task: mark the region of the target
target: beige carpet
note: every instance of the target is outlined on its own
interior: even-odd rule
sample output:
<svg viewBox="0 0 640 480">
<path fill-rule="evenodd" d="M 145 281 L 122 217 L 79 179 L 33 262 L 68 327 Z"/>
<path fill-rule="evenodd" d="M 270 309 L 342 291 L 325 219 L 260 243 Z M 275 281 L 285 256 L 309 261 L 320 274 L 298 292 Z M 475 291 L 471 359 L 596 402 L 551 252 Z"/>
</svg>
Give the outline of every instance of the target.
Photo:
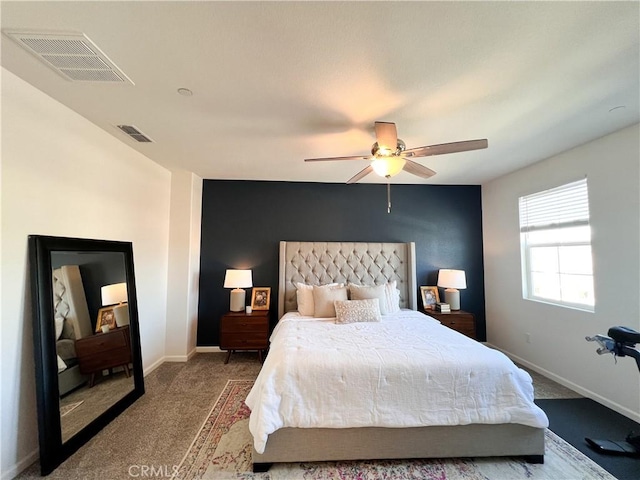
<svg viewBox="0 0 640 480">
<path fill-rule="evenodd" d="M 233 478 L 275 480 L 311 479 L 316 480 L 334 479 L 338 480 L 411 479 L 440 480 L 477 480 L 498 479 L 511 480 L 590 479 L 615 480 L 610 474 L 552 432 L 547 430 L 545 464 L 533 465 L 517 458 L 449 459 L 349 462 L 335 462 L 275 464 L 266 474 L 253 474 L 251 470 L 251 450 L 252 438 L 248 429 L 249 410 L 243 402 L 254 382 L 230 380 L 221 394 L 181 463 L 172 476 L 173 480 L 196 480 Z"/>
</svg>

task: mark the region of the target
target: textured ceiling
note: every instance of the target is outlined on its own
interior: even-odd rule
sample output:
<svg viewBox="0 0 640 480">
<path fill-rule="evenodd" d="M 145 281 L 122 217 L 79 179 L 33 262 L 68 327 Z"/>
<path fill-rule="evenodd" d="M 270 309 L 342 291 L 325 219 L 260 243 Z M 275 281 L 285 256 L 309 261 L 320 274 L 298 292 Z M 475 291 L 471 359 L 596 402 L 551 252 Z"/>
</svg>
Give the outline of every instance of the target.
<svg viewBox="0 0 640 480">
<path fill-rule="evenodd" d="M 4 67 L 158 163 L 172 169 L 186 169 L 208 179 L 234 179 L 343 182 L 366 166 L 366 161 L 303 163 L 303 158 L 367 154 L 374 140 L 373 121 L 393 121 L 408 147 L 487 137 L 489 149 L 417 159 L 439 173 L 427 181 L 401 172 L 393 183 L 479 184 L 640 121 L 640 15 L 639 2 L 122 2 L 1 2 L 1 28 L 85 33 L 136 85 L 69 82 L 3 35 L 1 63 Z M 155 142 L 137 145 L 114 126 L 122 123 L 135 125 Z M 176 93 L 180 86 L 193 90 L 189 98 Z M 374 174 L 363 181 L 380 181 Z"/>
</svg>

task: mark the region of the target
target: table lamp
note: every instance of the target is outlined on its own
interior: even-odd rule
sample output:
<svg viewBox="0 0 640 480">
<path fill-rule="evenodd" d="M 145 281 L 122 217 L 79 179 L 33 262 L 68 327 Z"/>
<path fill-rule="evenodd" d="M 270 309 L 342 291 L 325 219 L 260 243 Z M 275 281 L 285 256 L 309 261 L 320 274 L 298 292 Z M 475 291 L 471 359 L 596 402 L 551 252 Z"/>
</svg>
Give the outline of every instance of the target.
<svg viewBox="0 0 640 480">
<path fill-rule="evenodd" d="M 252 274 L 251 270 L 241 270 L 227 269 L 225 275 L 224 288 L 232 288 L 230 296 L 230 311 L 235 312 L 239 312 L 245 309 L 246 292 L 242 289 L 245 288 L 252 287 Z"/>
<path fill-rule="evenodd" d="M 101 297 L 103 306 L 108 306 L 115 305 L 113 308 L 117 327 L 121 327 L 125 325 L 129 325 L 128 298 L 127 287 L 125 282 L 116 284 L 112 284 L 101 287 Z"/>
<path fill-rule="evenodd" d="M 463 270 L 445 269 L 439 269 L 437 286 L 440 287 L 445 288 L 445 302 L 449 304 L 451 310 L 460 310 L 460 293 L 458 289 L 467 289 L 465 272 Z"/>
</svg>

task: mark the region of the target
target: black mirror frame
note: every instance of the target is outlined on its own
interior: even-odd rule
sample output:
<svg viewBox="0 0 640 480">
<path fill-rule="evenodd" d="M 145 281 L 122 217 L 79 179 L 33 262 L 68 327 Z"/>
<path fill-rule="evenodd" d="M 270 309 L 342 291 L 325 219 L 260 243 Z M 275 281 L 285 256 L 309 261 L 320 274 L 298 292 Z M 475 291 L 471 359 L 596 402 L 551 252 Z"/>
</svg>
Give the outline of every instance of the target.
<svg viewBox="0 0 640 480">
<path fill-rule="evenodd" d="M 29 235 L 29 257 L 33 311 L 33 330 L 40 454 L 41 474 L 46 476 L 50 473 L 107 425 L 144 393 L 144 385 L 135 281 L 132 242 L 126 242 Z M 52 274 L 51 253 L 55 251 L 78 251 L 123 253 L 125 266 L 129 309 L 134 389 L 64 443 L 62 441 L 59 394 L 53 313 Z"/>
</svg>

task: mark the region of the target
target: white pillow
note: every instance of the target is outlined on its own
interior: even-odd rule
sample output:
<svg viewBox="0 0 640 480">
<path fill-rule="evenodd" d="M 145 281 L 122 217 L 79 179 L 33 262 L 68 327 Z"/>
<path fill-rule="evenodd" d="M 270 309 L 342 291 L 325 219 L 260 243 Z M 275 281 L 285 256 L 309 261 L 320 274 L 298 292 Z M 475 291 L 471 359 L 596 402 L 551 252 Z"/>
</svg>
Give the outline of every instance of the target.
<svg viewBox="0 0 640 480">
<path fill-rule="evenodd" d="M 388 302 L 386 298 L 386 285 L 370 286 L 361 286 L 353 284 L 349 284 L 350 296 L 351 300 L 377 299 L 379 303 L 379 310 L 382 315 L 389 313 L 387 309 Z"/>
<path fill-rule="evenodd" d="M 380 311 L 382 315 L 391 314 L 399 312 L 400 308 L 399 304 L 400 300 L 400 292 L 397 288 L 397 284 L 396 279 L 383 285 L 372 287 L 365 287 L 352 284 L 349 285 L 352 300 L 374 298 L 378 298 L 380 303 Z"/>
<path fill-rule="evenodd" d="M 381 315 L 379 307 L 379 301 L 373 297 L 372 299 L 341 301 L 335 301 L 334 305 L 336 313 L 336 323 L 340 324 L 360 322 L 381 322 Z"/>
<path fill-rule="evenodd" d="M 347 300 L 347 289 L 342 284 L 335 286 L 331 285 L 321 286 L 314 286 L 313 289 L 314 313 L 314 317 L 321 318 L 328 318 L 335 317 L 336 313 L 334 303 L 336 301 L 343 301 Z"/>
<path fill-rule="evenodd" d="M 314 312 L 315 310 L 314 306 L 313 293 L 313 286 L 304 284 L 299 282 L 295 282 L 294 284 L 296 288 L 296 295 L 298 310 L 299 313 L 304 316 L 314 316 Z M 327 286 L 341 286 L 344 284 L 332 283 Z"/>
<path fill-rule="evenodd" d="M 395 279 L 385 285 L 385 295 L 386 309 L 388 314 L 400 312 L 399 300 L 400 302 L 400 292 L 397 288 L 397 283 Z"/>
</svg>

